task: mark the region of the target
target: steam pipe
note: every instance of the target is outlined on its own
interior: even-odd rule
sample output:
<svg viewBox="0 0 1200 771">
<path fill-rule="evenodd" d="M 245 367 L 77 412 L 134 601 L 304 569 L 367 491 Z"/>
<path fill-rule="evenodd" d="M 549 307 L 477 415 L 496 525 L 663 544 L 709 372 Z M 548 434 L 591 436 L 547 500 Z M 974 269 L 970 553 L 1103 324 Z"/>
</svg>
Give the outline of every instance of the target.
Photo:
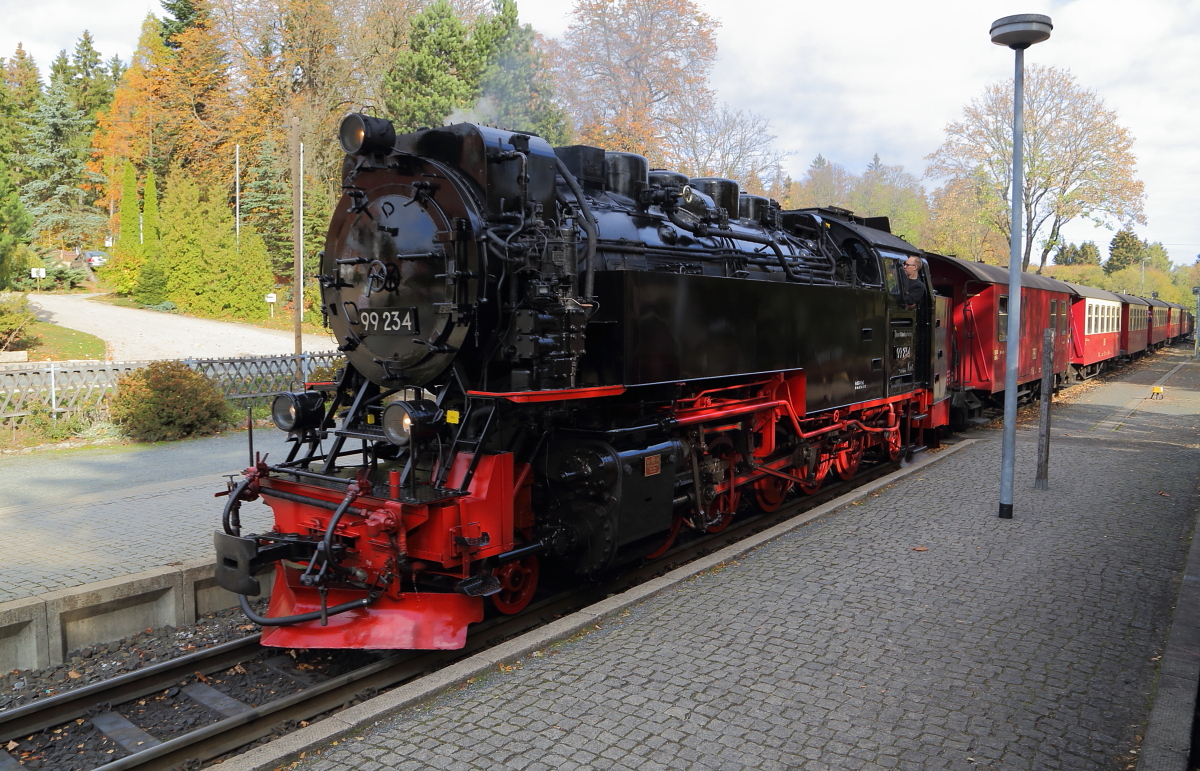
<svg viewBox="0 0 1200 771">
<path fill-rule="evenodd" d="M 721 237 L 750 242 L 768 246 L 775 252 L 779 263 L 788 279 L 792 281 L 801 281 L 800 277 L 794 273 L 778 243 L 769 237 L 748 233 L 738 233 L 734 231 L 717 229 L 711 229 L 703 225 L 694 225 L 677 216 L 677 208 L 672 207 L 667 209 L 667 215 L 671 222 L 681 229 L 691 232 L 700 237 Z"/>
<path fill-rule="evenodd" d="M 583 217 L 582 226 L 587 236 L 587 241 L 585 251 L 586 269 L 583 293 L 584 298 L 589 300 L 593 297 L 595 262 L 595 258 L 598 235 L 598 227 L 584 196 L 583 192 L 574 176 L 567 168 L 564 162 L 556 154 L 555 158 L 558 171 L 562 176 L 568 187 L 575 196 L 578 207 Z"/>
</svg>

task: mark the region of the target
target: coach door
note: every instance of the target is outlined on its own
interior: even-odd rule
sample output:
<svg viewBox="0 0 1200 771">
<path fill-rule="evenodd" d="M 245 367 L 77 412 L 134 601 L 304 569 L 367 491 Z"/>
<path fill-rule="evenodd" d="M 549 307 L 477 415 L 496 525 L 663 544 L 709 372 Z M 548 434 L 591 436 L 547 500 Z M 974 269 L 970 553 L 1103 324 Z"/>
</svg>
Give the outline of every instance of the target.
<svg viewBox="0 0 1200 771">
<path fill-rule="evenodd" d="M 902 303 L 901 290 L 903 275 L 903 265 L 908 255 L 881 249 L 880 253 L 883 258 L 884 273 L 889 293 L 888 308 L 888 349 L 884 363 L 887 380 L 887 396 L 911 392 L 916 387 L 919 374 L 916 367 L 917 357 L 918 329 L 917 322 L 920 309 L 906 309 Z M 929 300 L 928 295 L 922 304 L 922 308 L 927 307 Z M 922 281 L 927 270 L 922 266 Z"/>
</svg>

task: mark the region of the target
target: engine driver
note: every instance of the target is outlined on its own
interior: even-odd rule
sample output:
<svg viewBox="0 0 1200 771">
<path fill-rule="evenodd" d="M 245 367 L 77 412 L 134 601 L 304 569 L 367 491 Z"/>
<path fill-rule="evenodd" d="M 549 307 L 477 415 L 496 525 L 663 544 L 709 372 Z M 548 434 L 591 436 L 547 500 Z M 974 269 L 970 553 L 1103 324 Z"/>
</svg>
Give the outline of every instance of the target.
<svg viewBox="0 0 1200 771">
<path fill-rule="evenodd" d="M 926 287 L 920 276 L 922 262 L 920 258 L 914 255 L 907 258 L 903 267 L 902 294 L 902 302 L 907 309 L 916 309 L 926 297 Z"/>
</svg>

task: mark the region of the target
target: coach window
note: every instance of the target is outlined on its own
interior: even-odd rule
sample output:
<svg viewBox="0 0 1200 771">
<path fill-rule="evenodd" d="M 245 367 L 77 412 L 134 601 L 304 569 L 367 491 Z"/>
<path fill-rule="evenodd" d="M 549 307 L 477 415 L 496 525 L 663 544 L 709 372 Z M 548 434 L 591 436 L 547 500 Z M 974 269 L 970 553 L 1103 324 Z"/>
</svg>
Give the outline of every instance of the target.
<svg viewBox="0 0 1200 771">
<path fill-rule="evenodd" d="M 1053 330 L 1057 328 L 1057 321 L 1058 305 L 1057 300 L 1054 299 L 1050 300 L 1049 322 L 1047 328 Z"/>
<path fill-rule="evenodd" d="M 997 305 L 998 311 L 998 317 L 997 340 L 1004 343 L 1007 339 L 1008 315 L 1008 296 L 1002 295 L 999 296 Z"/>
<path fill-rule="evenodd" d="M 1090 335 L 1093 333 L 1093 325 L 1095 307 L 1090 302 L 1086 304 L 1086 319 L 1085 334 Z"/>
<path fill-rule="evenodd" d="M 1070 305 L 1068 300 L 1062 300 L 1062 312 L 1060 315 L 1060 324 L 1059 333 L 1064 334 L 1068 331 L 1068 326 Z"/>
</svg>

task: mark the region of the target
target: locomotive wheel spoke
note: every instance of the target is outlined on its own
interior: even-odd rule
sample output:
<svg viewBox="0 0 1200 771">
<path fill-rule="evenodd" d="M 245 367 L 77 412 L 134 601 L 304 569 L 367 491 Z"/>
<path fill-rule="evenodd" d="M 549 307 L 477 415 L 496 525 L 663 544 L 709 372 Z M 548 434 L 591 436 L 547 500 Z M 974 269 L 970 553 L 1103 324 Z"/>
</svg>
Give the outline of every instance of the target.
<svg viewBox="0 0 1200 771">
<path fill-rule="evenodd" d="M 848 440 L 846 447 L 835 454 L 834 470 L 841 479 L 847 481 L 851 479 L 857 471 L 864 453 L 865 441 L 863 435 L 859 434 Z"/>
<path fill-rule="evenodd" d="M 536 590 L 539 574 L 538 556 L 532 555 L 503 565 L 494 573 L 501 586 L 500 592 L 491 596 L 494 606 L 502 613 L 511 615 L 521 612 L 532 599 Z"/>
<path fill-rule="evenodd" d="M 820 489 L 834 461 L 834 456 L 822 453 L 815 465 L 810 470 L 806 467 L 799 469 L 800 480 L 798 484 L 802 492 L 808 495 L 813 495 Z"/>
<path fill-rule="evenodd" d="M 760 510 L 767 513 L 775 512 L 783 502 L 793 483 L 773 475 L 768 475 L 754 482 L 755 501 Z"/>
</svg>

